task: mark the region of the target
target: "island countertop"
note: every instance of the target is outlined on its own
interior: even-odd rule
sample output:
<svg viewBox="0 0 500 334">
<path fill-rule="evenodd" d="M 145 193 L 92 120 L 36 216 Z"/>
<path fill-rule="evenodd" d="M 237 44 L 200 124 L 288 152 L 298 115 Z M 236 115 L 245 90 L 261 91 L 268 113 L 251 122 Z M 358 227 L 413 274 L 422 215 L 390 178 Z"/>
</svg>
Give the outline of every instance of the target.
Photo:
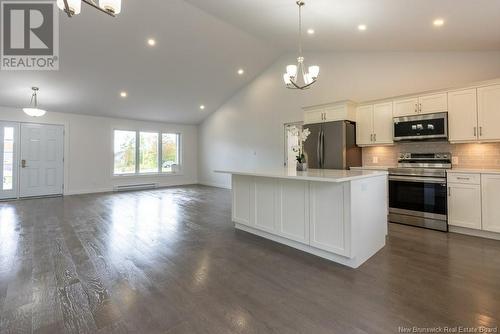
<svg viewBox="0 0 500 334">
<path fill-rule="evenodd" d="M 310 169 L 304 172 L 299 172 L 292 168 L 280 168 L 278 169 L 246 170 L 215 170 L 216 173 L 232 174 L 236 175 L 265 177 L 287 179 L 327 182 L 340 183 L 355 180 L 376 177 L 389 174 L 385 171 L 363 170 L 344 170 L 322 169 Z"/>
</svg>

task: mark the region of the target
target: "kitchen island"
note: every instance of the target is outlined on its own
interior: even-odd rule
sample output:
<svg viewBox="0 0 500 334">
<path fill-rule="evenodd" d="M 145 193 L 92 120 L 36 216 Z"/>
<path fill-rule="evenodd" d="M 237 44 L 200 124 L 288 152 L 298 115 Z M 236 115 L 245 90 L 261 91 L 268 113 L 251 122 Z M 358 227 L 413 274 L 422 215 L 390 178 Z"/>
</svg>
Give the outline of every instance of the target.
<svg viewBox="0 0 500 334">
<path fill-rule="evenodd" d="M 236 228 L 298 249 L 356 269 L 384 246 L 387 233 L 387 171 L 312 170 L 301 172 L 285 168 L 276 170 L 244 171 L 220 170 L 215 172 L 232 174 L 232 219 Z"/>
</svg>

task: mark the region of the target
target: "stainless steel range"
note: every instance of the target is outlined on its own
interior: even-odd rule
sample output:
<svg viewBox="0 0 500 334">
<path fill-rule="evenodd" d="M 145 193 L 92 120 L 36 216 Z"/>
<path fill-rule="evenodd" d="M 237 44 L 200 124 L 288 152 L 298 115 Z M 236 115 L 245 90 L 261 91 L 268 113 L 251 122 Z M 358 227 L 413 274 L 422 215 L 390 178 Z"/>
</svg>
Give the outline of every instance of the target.
<svg viewBox="0 0 500 334">
<path fill-rule="evenodd" d="M 448 231 L 447 214 L 447 189 L 446 170 L 452 168 L 451 159 L 451 153 L 401 153 L 399 157 L 398 168 L 389 169 L 389 221 L 391 222 L 417 226 L 432 229 L 443 231 Z"/>
</svg>

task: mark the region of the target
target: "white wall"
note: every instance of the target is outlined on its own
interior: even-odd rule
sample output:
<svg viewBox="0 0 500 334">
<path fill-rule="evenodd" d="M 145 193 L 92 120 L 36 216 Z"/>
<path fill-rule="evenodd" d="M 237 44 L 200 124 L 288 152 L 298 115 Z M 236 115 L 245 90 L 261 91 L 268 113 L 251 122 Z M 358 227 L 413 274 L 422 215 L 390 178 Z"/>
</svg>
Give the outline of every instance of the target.
<svg viewBox="0 0 500 334">
<path fill-rule="evenodd" d="M 60 124 L 65 126 L 65 195 L 73 194 L 112 191 L 115 185 L 126 184 L 147 183 L 154 182 L 164 186 L 191 184 L 197 183 L 197 130 L 196 126 L 134 121 L 128 120 L 81 115 L 49 112 L 43 117 L 35 119 L 27 116 L 19 109 L 0 107 L 0 120 L 9 121 Z M 174 132 L 181 133 L 182 161 L 182 170 L 181 175 L 172 175 L 144 177 L 112 177 L 113 164 L 112 135 L 114 128 L 123 129 Z"/>
<path fill-rule="evenodd" d="M 306 59 L 309 64 L 317 64 L 321 66 L 321 77 L 315 87 L 307 91 L 292 91 L 284 88 L 282 77 L 286 64 L 294 62 L 295 54 L 290 54 L 282 57 L 203 122 L 199 127 L 199 183 L 225 187 L 231 186 L 229 176 L 212 173 L 216 169 L 250 169 L 260 167 L 279 167 L 283 165 L 284 146 L 283 123 L 299 121 L 303 118 L 301 107 L 347 99 L 353 100 L 358 102 L 442 88 L 500 77 L 500 52 L 452 52 L 430 53 L 378 52 L 373 53 L 347 52 L 345 53 L 321 53 L 306 55 Z"/>
</svg>

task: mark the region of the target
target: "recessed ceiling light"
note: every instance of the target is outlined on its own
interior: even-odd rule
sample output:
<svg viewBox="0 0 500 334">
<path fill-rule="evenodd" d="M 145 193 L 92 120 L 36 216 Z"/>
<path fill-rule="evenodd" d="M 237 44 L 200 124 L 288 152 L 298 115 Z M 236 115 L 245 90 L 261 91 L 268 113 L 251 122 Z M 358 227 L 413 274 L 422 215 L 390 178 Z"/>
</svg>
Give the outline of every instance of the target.
<svg viewBox="0 0 500 334">
<path fill-rule="evenodd" d="M 240 68 L 239 70 L 238 68 L 238 72 L 237 70 L 238 75 L 243 75 L 245 73 L 244 69 Z"/>
<path fill-rule="evenodd" d="M 205 110 L 205 105 L 200 105 L 200 110 Z"/>
<path fill-rule="evenodd" d="M 307 33 L 310 35 L 314 35 L 315 34 L 315 30 L 311 28 L 307 30 Z"/>
<path fill-rule="evenodd" d="M 124 91 L 122 91 L 121 93 L 120 91 L 120 95 L 122 98 L 126 98 L 128 95 L 128 93 Z"/>
<path fill-rule="evenodd" d="M 443 26 L 445 22 L 444 19 L 440 18 L 437 19 L 436 18 L 433 22 L 433 25 L 437 27 L 439 27 Z"/>
<path fill-rule="evenodd" d="M 359 31 L 363 31 L 367 30 L 367 26 L 364 24 L 360 24 L 359 26 L 358 24 L 358 29 Z"/>
<path fill-rule="evenodd" d="M 155 46 L 156 44 L 156 40 L 152 38 L 151 38 L 147 40 L 148 45 L 151 46 Z"/>
</svg>

